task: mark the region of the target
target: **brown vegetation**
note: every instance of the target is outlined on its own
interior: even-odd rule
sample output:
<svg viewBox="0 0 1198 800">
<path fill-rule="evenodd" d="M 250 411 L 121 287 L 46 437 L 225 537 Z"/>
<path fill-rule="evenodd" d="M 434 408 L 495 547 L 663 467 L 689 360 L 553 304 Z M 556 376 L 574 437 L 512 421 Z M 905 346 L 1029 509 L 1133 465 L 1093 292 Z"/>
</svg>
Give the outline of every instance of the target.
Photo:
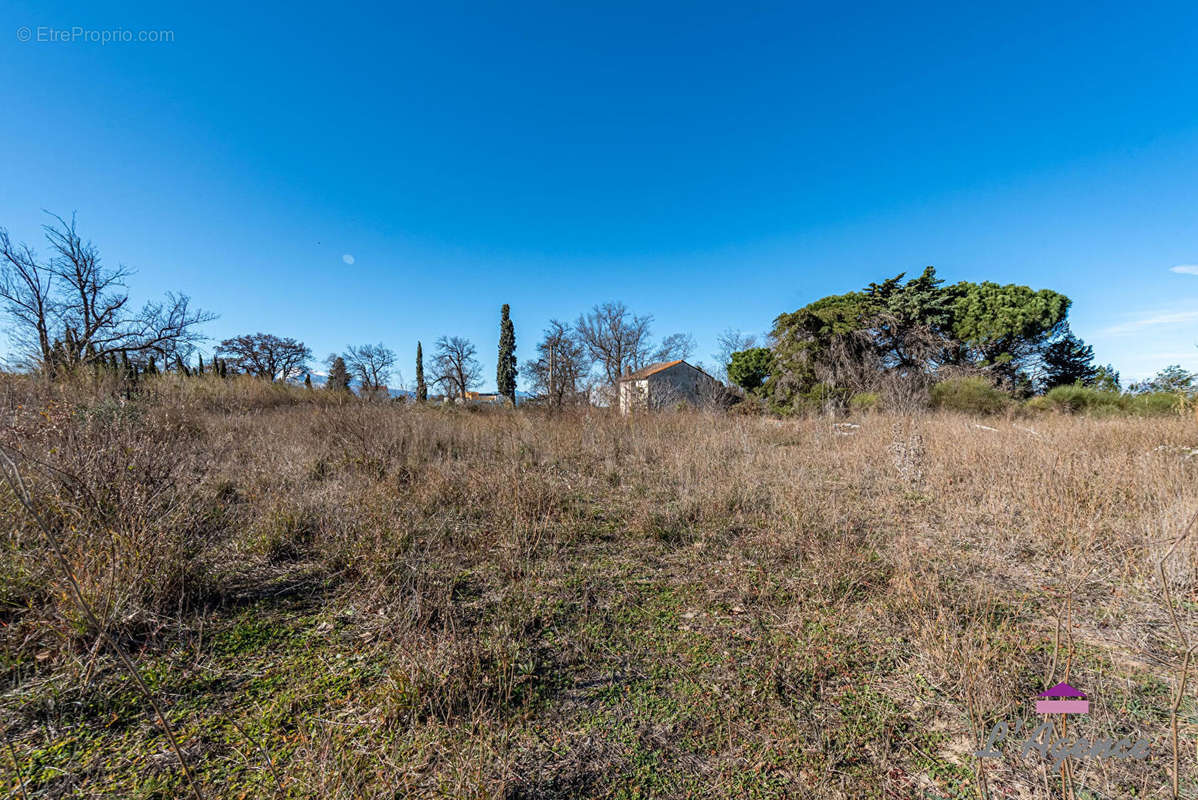
<svg viewBox="0 0 1198 800">
<path fill-rule="evenodd" d="M 39 529 L 8 488 L 0 489 L 6 531 L 0 563 L 0 730 L 4 735 L 0 788 L 19 797 L 178 797 L 188 788 L 161 726 L 96 626 L 129 654 L 166 716 L 205 797 L 973 797 L 1170 796 L 1174 771 L 1169 728 L 1186 637 L 1198 634 L 1198 549 L 1192 539 L 1173 546 L 1196 509 L 1198 431 L 1187 417 L 988 419 L 983 427 L 964 415 L 866 416 L 853 428 L 828 421 L 687 413 L 624 418 L 594 410 L 575 413 L 371 403 L 254 380 L 167 376 L 147 380 L 132 401 L 87 380 L 73 386 L 0 376 L 0 445 L 13 454 L 36 506 L 60 542 L 95 622 L 78 606 Z M 1148 761 L 1074 762 L 1064 775 L 1036 755 L 980 761 L 972 756 L 995 720 L 1034 719 L 1029 698 L 1060 679 L 1085 689 L 1093 704 L 1083 735 L 1145 735 L 1153 741 Z M 1177 704 L 1179 790 L 1194 792 L 1196 709 L 1192 680 Z"/>
</svg>

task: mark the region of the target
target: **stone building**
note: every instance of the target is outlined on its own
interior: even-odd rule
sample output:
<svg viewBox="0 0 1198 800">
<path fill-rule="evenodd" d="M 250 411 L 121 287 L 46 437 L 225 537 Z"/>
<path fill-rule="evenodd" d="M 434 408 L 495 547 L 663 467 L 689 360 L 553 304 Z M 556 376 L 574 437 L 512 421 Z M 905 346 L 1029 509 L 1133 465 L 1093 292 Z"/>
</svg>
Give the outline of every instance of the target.
<svg viewBox="0 0 1198 800">
<path fill-rule="evenodd" d="M 620 378 L 618 386 L 619 409 L 624 415 L 636 410 L 671 408 L 680 405 L 702 407 L 718 403 L 723 396 L 724 388 L 720 382 L 702 370 L 682 360 L 675 360 L 652 364 L 634 372 L 629 372 Z"/>
</svg>

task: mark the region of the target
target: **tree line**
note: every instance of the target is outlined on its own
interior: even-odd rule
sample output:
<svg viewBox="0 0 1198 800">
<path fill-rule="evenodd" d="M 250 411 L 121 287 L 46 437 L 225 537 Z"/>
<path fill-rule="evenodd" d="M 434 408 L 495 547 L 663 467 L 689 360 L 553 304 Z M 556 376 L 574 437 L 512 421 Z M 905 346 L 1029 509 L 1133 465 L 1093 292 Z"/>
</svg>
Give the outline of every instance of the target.
<svg viewBox="0 0 1198 800">
<path fill-rule="evenodd" d="M 1066 384 L 1119 391 L 1119 373 L 1094 361 L 1093 348 L 1072 333 L 1067 320 L 1071 300 L 1057 291 L 988 282 L 946 284 L 931 266 L 909 280 L 904 272 L 853 292 L 825 297 L 778 317 L 761 347 L 755 336 L 729 330 L 719 335 L 716 374 L 779 410 L 847 403 L 855 394 L 881 394 L 894 406 L 922 402 L 933 383 L 955 376 L 982 376 L 1013 394 L 1026 396 Z M 79 367 L 111 368 L 131 377 L 171 369 L 184 373 L 245 374 L 273 381 L 311 381 L 312 351 L 299 339 L 260 332 L 223 339 L 206 365 L 199 351 L 200 327 L 217 316 L 191 306 L 188 296 L 176 292 L 133 309 L 124 283 L 133 270 L 103 264 L 98 249 L 78 233 L 75 219 L 52 215 L 42 229 L 50 252 L 44 259 L 26 244 L 15 244 L 0 227 L 0 294 L 20 363 L 52 373 Z M 510 305 L 500 307 L 496 385 L 501 396 L 514 403 L 519 375 L 542 402 L 555 406 L 588 401 L 628 373 L 657 362 L 692 358 L 696 343 L 688 333 L 674 333 L 655 340 L 652 315 L 634 313 L 619 301 L 595 305 L 572 321 L 550 320 L 532 358 L 519 366 Z M 414 396 L 426 401 L 431 385 L 447 398 L 464 399 L 483 382 L 475 345 L 463 336 L 437 337 L 426 368 L 423 342 L 416 342 Z M 389 396 L 388 384 L 399 374 L 397 353 L 383 343 L 354 345 L 326 357 L 326 389 L 346 392 L 354 382 L 362 397 Z M 1133 391 L 1193 391 L 1195 375 L 1175 366 L 1129 388 Z"/>
<path fill-rule="evenodd" d="M 214 314 L 192 307 L 187 295 L 169 293 L 161 300 L 148 302 L 139 308 L 131 307 L 124 280 L 134 273 L 122 264 L 112 268 L 103 264 L 97 248 L 78 234 L 75 219 L 51 214 L 51 221 L 42 227 L 49 249 L 49 257 L 41 258 L 29 245 L 13 243 L 6 229 L 0 228 L 0 301 L 7 313 L 19 360 L 50 370 L 88 365 L 109 365 L 122 360 L 133 369 L 156 369 L 158 361 L 168 366 L 188 359 L 201 339 L 199 326 L 216 318 Z"/>
<path fill-rule="evenodd" d="M 1070 330 L 1067 315 L 1072 301 L 1060 292 L 1011 284 L 960 282 L 948 286 L 929 265 L 919 276 L 905 280 L 905 272 L 857 291 L 825 297 L 776 318 L 768 347 L 750 347 L 731 353 L 727 367 L 728 380 L 780 410 L 811 406 L 845 405 L 856 394 L 882 395 L 893 408 L 925 402 L 932 384 L 954 377 L 981 376 L 1015 396 L 1031 396 L 1066 384 L 1118 392 L 1121 378 L 1113 366 L 1095 364 L 1093 349 Z M 1193 388 L 1194 375 L 1172 366 L 1153 380 L 1132 386 L 1132 391 L 1150 391 L 1163 384 Z"/>
<path fill-rule="evenodd" d="M 98 248 L 78 233 L 75 220 L 52 215 L 42 230 L 50 251 L 44 260 L 29 245 L 13 243 L 6 229 L 0 228 L 0 301 L 9 317 L 19 365 L 54 373 L 87 365 L 116 369 L 133 378 L 167 369 L 187 374 L 248 375 L 272 381 L 311 381 L 313 353 L 303 341 L 270 333 L 247 333 L 221 340 L 207 365 L 199 351 L 202 325 L 217 318 L 214 313 L 193 308 L 186 294 L 172 294 L 133 311 L 124 284 L 133 271 L 121 265 L 109 267 L 102 262 Z M 623 373 L 662 359 L 688 358 L 695 348 L 690 334 L 674 333 L 656 343 L 651 332 L 652 316 L 634 314 L 621 303 L 608 302 L 580 315 L 573 324 L 552 320 L 537 347 L 537 356 L 521 369 L 516 358 L 515 330 L 509 304 L 501 306 L 496 381 L 499 394 L 514 403 L 519 375 L 546 401 L 558 406 L 585 399 L 595 384 L 614 384 Z M 416 342 L 414 395 L 418 401 L 427 399 L 432 385 L 446 397 L 464 399 L 483 382 L 475 344 L 459 335 L 437 337 L 426 369 L 422 342 Z M 326 358 L 326 389 L 346 392 L 354 382 L 361 396 L 388 396 L 388 385 L 398 372 L 399 356 L 383 343 L 353 345 Z"/>
</svg>

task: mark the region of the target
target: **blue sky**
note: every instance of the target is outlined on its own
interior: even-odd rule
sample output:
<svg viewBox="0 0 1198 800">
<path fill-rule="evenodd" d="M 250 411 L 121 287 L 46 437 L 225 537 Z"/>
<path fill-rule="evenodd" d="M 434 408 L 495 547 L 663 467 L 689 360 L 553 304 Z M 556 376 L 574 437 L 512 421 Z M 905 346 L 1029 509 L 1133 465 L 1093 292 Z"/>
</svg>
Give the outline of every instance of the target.
<svg viewBox="0 0 1198 800">
<path fill-rule="evenodd" d="M 707 363 L 721 329 L 765 332 L 775 316 L 818 298 L 933 263 L 943 278 L 1023 283 L 1068 294 L 1074 330 L 1130 379 L 1174 362 L 1198 371 L 1198 273 L 1198 240 L 1198 7 L 1191 3 L 919 4 L 514 4 L 264 5 L 8 2 L 1 31 L 0 222 L 16 238 L 37 241 L 44 209 L 72 213 L 109 260 L 136 268 L 136 299 L 178 288 L 221 317 L 206 328 L 212 339 L 259 330 L 301 338 L 320 356 L 350 344 L 383 341 L 401 353 L 404 380 L 411 381 L 415 342 L 453 333 L 474 340 L 492 388 L 500 304 L 512 304 L 520 360 L 528 358 L 549 318 L 571 319 L 595 303 L 616 299 L 655 318 L 655 333 L 692 332 Z M 171 30 L 170 43 L 38 41 L 40 28 Z"/>
</svg>

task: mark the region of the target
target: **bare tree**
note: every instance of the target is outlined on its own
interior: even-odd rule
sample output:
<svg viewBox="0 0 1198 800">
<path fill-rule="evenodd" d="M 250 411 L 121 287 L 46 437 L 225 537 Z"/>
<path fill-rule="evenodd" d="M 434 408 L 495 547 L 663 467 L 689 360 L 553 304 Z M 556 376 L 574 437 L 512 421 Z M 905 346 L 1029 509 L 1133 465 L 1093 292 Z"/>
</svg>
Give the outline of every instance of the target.
<svg viewBox="0 0 1198 800">
<path fill-rule="evenodd" d="M 442 336 L 435 343 L 436 350 L 434 355 L 432 367 L 434 382 L 440 385 L 446 396 L 466 399 L 466 392 L 481 383 L 481 368 L 476 358 L 476 348 L 469 340 L 458 336 L 448 337 Z"/>
<path fill-rule="evenodd" d="M 727 369 L 733 353 L 749 349 L 757 346 L 757 337 L 752 334 L 746 334 L 730 327 L 717 336 L 717 351 L 711 355 L 716 363 L 717 376 L 727 383 Z"/>
<path fill-rule="evenodd" d="M 271 334 L 257 333 L 238 336 L 223 340 L 216 351 L 217 355 L 225 358 L 241 372 L 271 380 L 286 380 L 297 377 L 307 369 L 307 363 L 312 357 L 311 350 L 301 342 L 291 338 L 281 338 Z"/>
<path fill-rule="evenodd" d="M 591 365 L 586 350 L 569 325 L 552 319 L 537 347 L 538 358 L 524 366 L 524 374 L 531 384 L 534 392 L 543 395 L 550 405 L 559 407 L 576 399 L 579 395 L 580 385 Z"/>
<path fill-rule="evenodd" d="M 650 361 L 652 316 L 635 316 L 620 302 L 609 302 L 594 307 L 590 313 L 581 315 L 574 325 L 578 339 L 593 362 L 598 363 L 608 384 L 614 385 L 626 368 L 639 369 Z"/>
<path fill-rule="evenodd" d="M 684 333 L 674 333 L 664 338 L 653 356 L 653 361 L 663 361 L 684 360 L 689 359 L 697 346 L 692 335 Z"/>
<path fill-rule="evenodd" d="M 188 297 L 169 293 L 164 301 L 150 302 L 137 311 L 130 311 L 124 281 L 133 272 L 122 265 L 110 269 L 102 264 L 98 249 L 78 235 L 74 217 L 69 221 L 51 213 L 53 221 L 42 228 L 51 250 L 51 258 L 42 262 L 28 245 L 13 245 L 6 230 L 0 228 L 0 300 L 12 323 L 14 338 L 30 360 L 46 367 L 59 363 L 71 365 L 102 361 L 121 353 L 136 361 L 156 357 L 186 360 L 201 337 L 197 330 L 202 323 L 215 319 L 215 315 L 191 308 Z"/>
<path fill-rule="evenodd" d="M 345 362 L 350 371 L 359 381 L 361 395 L 366 396 L 385 391 L 396 362 L 396 354 L 381 343 L 375 345 L 367 344 L 356 347 L 350 345 L 345 356 Z"/>
<path fill-rule="evenodd" d="M 38 263 L 35 253 L 27 245 L 13 246 L 6 230 L 0 228 L 0 254 L 3 258 L 3 267 L 0 271 L 0 293 L 5 309 L 14 323 L 14 337 L 36 361 L 48 362 L 51 353 L 50 326 L 55 305 L 51 295 L 52 289 L 51 277 L 48 270 Z"/>
</svg>

